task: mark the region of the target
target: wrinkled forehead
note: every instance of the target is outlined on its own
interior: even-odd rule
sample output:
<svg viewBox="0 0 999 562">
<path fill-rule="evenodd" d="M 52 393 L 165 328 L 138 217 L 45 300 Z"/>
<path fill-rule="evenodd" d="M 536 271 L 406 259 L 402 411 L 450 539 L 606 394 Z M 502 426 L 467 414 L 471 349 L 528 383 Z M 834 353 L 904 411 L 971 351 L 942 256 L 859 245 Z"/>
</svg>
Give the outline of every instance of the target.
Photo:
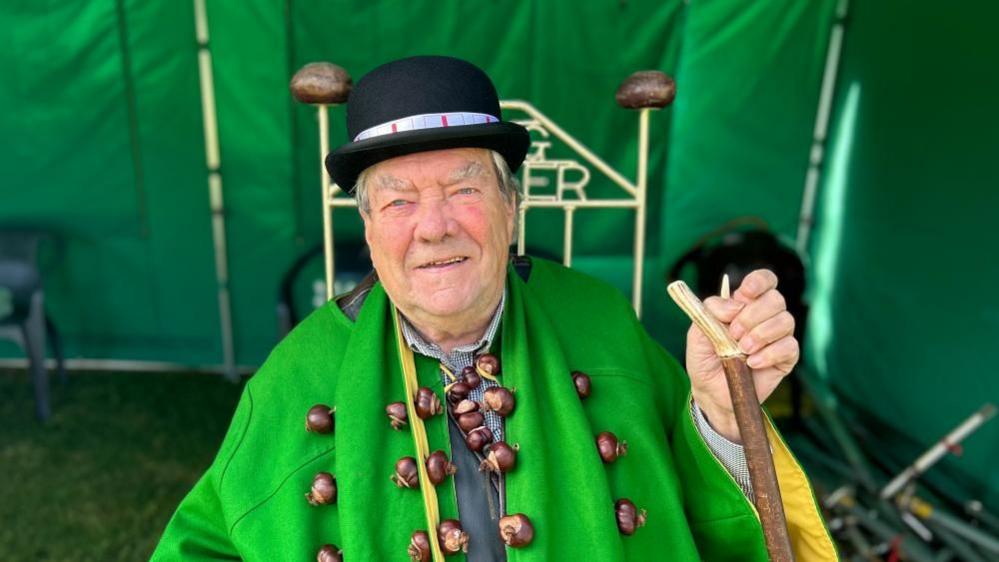
<svg viewBox="0 0 999 562">
<path fill-rule="evenodd" d="M 436 182 L 442 185 L 452 185 L 467 179 L 480 177 L 486 175 L 486 168 L 481 162 L 467 162 L 441 178 Z M 399 176 L 393 175 L 389 172 L 384 172 L 375 175 L 375 185 L 381 188 L 392 190 L 402 190 L 414 188 L 414 183 L 412 178 L 404 174 L 400 174 Z"/>
<path fill-rule="evenodd" d="M 488 151 L 481 149 L 452 149 L 421 153 L 393 158 L 380 163 L 372 168 L 370 177 L 373 187 L 394 190 L 412 189 L 418 184 L 435 184 L 447 186 L 473 178 L 488 178 L 494 175 Z"/>
</svg>

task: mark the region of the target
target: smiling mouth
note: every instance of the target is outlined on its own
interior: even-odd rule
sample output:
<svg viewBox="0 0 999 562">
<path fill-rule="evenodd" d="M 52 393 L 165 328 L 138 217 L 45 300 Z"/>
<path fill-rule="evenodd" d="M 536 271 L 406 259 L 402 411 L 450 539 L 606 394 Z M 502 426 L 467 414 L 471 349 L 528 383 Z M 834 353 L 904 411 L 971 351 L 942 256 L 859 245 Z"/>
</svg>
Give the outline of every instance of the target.
<svg viewBox="0 0 999 562">
<path fill-rule="evenodd" d="M 437 269 L 461 263 L 467 260 L 468 258 L 464 256 L 457 256 L 455 257 L 432 261 L 419 266 L 418 269 Z"/>
</svg>

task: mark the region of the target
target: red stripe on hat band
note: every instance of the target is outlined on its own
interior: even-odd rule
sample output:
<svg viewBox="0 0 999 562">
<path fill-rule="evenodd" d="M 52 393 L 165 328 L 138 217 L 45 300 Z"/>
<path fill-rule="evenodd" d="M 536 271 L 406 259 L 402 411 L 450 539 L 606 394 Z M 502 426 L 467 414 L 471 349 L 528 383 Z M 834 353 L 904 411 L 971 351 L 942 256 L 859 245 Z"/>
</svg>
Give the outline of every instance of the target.
<svg viewBox="0 0 999 562">
<path fill-rule="evenodd" d="M 401 132 L 446 127 L 456 127 L 495 123 L 500 121 L 498 117 L 490 114 L 467 112 L 450 112 L 446 114 L 442 113 L 419 114 L 392 120 L 367 129 L 356 135 L 353 141 L 355 142 L 375 137 Z M 447 119 L 450 114 L 451 120 Z"/>
</svg>

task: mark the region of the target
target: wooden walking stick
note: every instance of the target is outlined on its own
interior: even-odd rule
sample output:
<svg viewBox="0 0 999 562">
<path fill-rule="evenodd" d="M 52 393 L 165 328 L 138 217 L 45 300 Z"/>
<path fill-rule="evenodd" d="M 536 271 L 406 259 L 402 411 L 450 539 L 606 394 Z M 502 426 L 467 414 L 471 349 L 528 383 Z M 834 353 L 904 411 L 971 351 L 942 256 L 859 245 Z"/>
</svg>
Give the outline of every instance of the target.
<svg viewBox="0 0 999 562">
<path fill-rule="evenodd" d="M 759 515 L 770 560 L 774 562 L 793 562 L 794 558 L 789 536 L 774 464 L 763 418 L 751 373 L 746 363 L 746 357 L 723 325 L 706 310 L 703 304 L 682 280 L 670 284 L 667 289 L 670 296 L 711 341 L 722 363 L 728 384 L 735 415 L 742 439 L 753 490 L 753 501 Z"/>
</svg>

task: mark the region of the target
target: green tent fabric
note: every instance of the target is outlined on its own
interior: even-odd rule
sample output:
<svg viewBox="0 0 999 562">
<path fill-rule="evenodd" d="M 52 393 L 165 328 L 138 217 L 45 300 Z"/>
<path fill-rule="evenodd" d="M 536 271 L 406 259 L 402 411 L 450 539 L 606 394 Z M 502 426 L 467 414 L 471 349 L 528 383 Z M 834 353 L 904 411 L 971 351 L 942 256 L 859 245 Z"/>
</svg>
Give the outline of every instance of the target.
<svg viewBox="0 0 999 562">
<path fill-rule="evenodd" d="M 654 335 L 680 356 L 685 321 L 665 297 L 662 280 L 671 264 L 702 236 L 736 216 L 757 216 L 790 242 L 795 236 L 835 1 L 615 1 L 521 0 L 469 1 L 208 1 L 219 125 L 237 362 L 257 366 L 279 338 L 274 309 L 281 277 L 296 258 L 320 240 L 318 143 L 314 110 L 290 99 L 287 80 L 303 64 L 319 59 L 338 63 L 358 77 L 385 60 L 412 54 L 451 54 L 473 60 L 494 78 L 502 97 L 529 100 L 627 176 L 634 175 L 637 118 L 612 102 L 617 84 L 634 70 L 656 68 L 674 75 L 680 88 L 673 108 L 652 115 L 644 321 Z M 807 364 L 855 403 L 917 443 L 930 444 L 985 400 L 999 398 L 999 381 L 975 357 L 999 329 L 999 299 L 987 284 L 998 275 L 992 222 L 999 205 L 995 157 L 999 124 L 994 66 L 999 50 L 988 29 L 999 8 L 982 0 L 950 12 L 929 1 L 881 3 L 855 0 L 850 7 L 809 259 L 812 312 L 806 348 Z M 5 150 L 0 151 L 0 226 L 41 227 L 57 235 L 42 257 L 49 309 L 63 335 L 67 356 L 218 365 L 222 360 L 192 3 L 161 0 L 7 2 L 0 6 L 0 128 Z M 630 290 L 632 215 L 624 212 L 578 212 L 575 266 Z M 961 483 L 960 492 L 999 507 L 999 475 L 987 463 L 999 455 L 999 423 L 974 434 L 962 459 L 948 459 L 935 471 Z M 531 213 L 527 226 L 534 250 L 560 256 L 562 220 L 558 213 Z M 361 225 L 348 211 L 335 214 L 338 240 L 359 242 Z M 332 145 L 344 142 L 342 108 L 331 111 Z M 610 193 L 611 184 L 594 175 L 592 194 Z M 20 351 L 4 343 L 0 355 L 16 358 Z M 312 265 L 303 292 L 322 268 Z"/>
</svg>

